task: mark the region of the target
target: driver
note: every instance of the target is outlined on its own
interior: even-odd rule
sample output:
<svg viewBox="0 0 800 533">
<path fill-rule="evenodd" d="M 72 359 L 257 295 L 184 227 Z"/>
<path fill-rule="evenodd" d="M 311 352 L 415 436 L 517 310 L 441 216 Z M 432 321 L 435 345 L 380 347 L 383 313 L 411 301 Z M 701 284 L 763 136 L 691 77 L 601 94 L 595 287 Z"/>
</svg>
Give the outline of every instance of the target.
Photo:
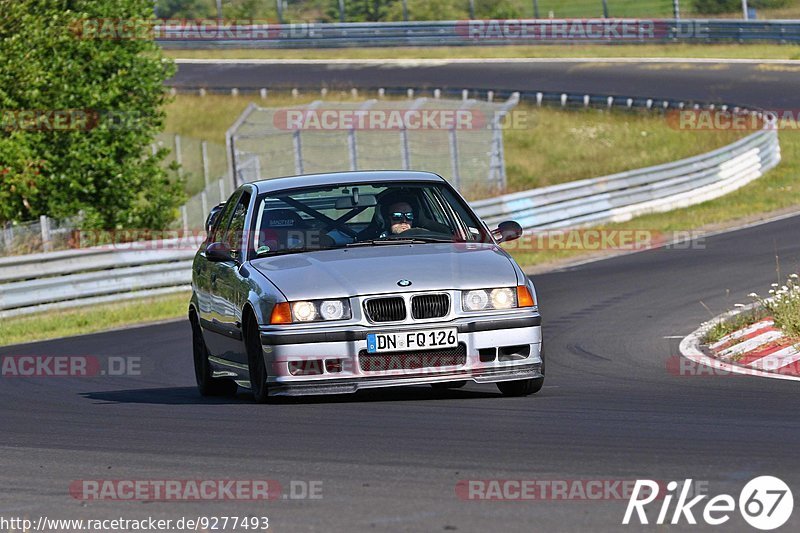
<svg viewBox="0 0 800 533">
<path fill-rule="evenodd" d="M 389 205 L 384 215 L 389 225 L 389 234 L 394 235 L 400 234 L 412 228 L 414 223 L 414 213 L 410 204 L 405 201 L 398 201 Z"/>
</svg>

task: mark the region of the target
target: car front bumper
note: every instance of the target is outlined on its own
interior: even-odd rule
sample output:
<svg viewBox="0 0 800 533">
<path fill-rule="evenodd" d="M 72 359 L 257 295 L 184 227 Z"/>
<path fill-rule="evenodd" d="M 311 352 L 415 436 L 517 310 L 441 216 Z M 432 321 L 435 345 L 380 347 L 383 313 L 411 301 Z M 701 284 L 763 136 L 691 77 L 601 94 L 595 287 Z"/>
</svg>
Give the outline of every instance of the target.
<svg viewBox="0 0 800 533">
<path fill-rule="evenodd" d="M 268 382 L 270 395 L 296 396 L 301 395 L 352 393 L 362 389 L 440 383 L 468 380 L 477 383 L 493 383 L 505 381 L 531 379 L 542 377 L 542 350 L 541 317 L 536 313 L 527 312 L 477 318 L 460 318 L 452 321 L 392 326 L 352 326 L 348 328 L 261 328 L 262 346 L 269 377 Z M 366 351 L 366 333 L 436 329 L 456 326 L 461 350 L 466 356 L 456 364 L 400 368 L 390 365 L 387 369 L 375 371 L 365 370 L 360 361 L 361 354 Z M 301 373 L 293 374 L 298 365 L 318 373 L 311 375 Z M 340 362 L 332 373 L 326 365 L 330 359 Z M 391 358 L 393 354 L 384 354 Z"/>
</svg>

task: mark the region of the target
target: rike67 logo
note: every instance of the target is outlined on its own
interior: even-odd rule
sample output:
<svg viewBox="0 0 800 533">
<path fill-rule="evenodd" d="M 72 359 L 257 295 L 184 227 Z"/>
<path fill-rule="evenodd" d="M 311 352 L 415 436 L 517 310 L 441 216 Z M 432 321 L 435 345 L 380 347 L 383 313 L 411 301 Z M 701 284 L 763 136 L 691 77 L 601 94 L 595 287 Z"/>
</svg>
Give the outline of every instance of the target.
<svg viewBox="0 0 800 533">
<path fill-rule="evenodd" d="M 621 523 L 625 525 L 636 523 L 647 525 L 652 517 L 648 517 L 646 506 L 660 499 L 660 507 L 654 524 L 660 525 L 669 524 L 675 525 L 683 523 L 695 525 L 699 516 L 707 525 L 722 525 L 729 521 L 737 508 L 737 502 L 732 495 L 722 494 L 710 498 L 705 494 L 697 495 L 689 499 L 692 485 L 692 479 L 686 479 L 682 486 L 676 481 L 672 481 L 667 484 L 665 493 L 661 494 L 660 489 L 664 486 L 652 480 L 637 480 Z M 773 530 L 785 524 L 791 516 L 794 504 L 792 493 L 788 485 L 778 478 L 771 476 L 760 476 L 749 481 L 740 492 L 738 499 L 738 511 L 749 525 L 760 530 Z M 677 500 L 673 508 L 672 501 Z"/>
</svg>

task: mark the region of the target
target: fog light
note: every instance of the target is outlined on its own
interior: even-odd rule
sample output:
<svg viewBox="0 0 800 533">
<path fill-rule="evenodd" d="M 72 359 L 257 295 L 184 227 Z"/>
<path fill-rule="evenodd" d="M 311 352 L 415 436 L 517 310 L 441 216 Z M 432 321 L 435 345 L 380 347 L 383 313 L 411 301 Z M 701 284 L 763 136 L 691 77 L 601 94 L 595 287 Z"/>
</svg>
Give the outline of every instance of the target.
<svg viewBox="0 0 800 533">
<path fill-rule="evenodd" d="M 294 376 L 301 375 L 321 375 L 323 372 L 323 360 L 306 360 L 304 361 L 290 361 L 288 366 L 290 374 Z"/>
<path fill-rule="evenodd" d="M 327 373 L 338 373 L 342 372 L 342 359 L 326 359 L 325 362 L 325 369 Z"/>
</svg>

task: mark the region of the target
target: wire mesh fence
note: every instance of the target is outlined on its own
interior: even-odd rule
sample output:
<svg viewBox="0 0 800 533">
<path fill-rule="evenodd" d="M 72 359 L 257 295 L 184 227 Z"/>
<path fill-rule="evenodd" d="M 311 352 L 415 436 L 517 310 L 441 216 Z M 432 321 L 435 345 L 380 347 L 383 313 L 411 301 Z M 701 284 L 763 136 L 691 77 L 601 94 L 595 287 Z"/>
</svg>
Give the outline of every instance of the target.
<svg viewBox="0 0 800 533">
<path fill-rule="evenodd" d="M 78 220 L 77 218 L 58 220 L 43 216 L 36 221 L 12 224 L 8 223 L 0 228 L 0 256 L 22 255 L 66 249 L 75 245 L 75 230 Z"/>
<path fill-rule="evenodd" d="M 442 175 L 470 199 L 502 192 L 507 184 L 503 151 L 502 120 L 519 101 L 519 94 L 514 94 L 505 103 L 470 99 L 419 98 L 404 100 L 368 100 L 360 102 L 317 102 L 292 108 L 261 108 L 252 103 L 228 133 L 228 148 L 233 158 L 234 179 L 237 184 L 289 175 L 358 170 L 398 170 L 409 169 L 433 172 Z"/>
</svg>

